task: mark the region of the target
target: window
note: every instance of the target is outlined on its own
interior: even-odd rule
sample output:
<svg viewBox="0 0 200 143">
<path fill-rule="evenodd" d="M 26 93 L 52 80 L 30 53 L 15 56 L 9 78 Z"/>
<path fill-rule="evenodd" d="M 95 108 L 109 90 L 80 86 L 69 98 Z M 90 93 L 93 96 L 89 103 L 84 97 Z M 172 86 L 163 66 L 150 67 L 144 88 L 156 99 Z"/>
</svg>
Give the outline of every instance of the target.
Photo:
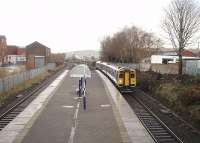
<svg viewBox="0 0 200 143">
<path fill-rule="evenodd" d="M 131 74 L 131 78 L 134 78 L 135 76 L 132 72 Z"/>
<path fill-rule="evenodd" d="M 123 72 L 122 74 L 121 72 L 119 75 L 119 78 L 123 78 L 124 76 Z"/>
</svg>

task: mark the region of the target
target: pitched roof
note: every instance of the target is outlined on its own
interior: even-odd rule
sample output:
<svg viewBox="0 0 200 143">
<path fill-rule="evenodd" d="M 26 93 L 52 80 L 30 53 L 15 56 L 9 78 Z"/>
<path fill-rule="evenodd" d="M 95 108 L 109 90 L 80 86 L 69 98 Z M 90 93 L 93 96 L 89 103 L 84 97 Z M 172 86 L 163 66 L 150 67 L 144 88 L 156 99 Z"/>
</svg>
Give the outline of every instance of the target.
<svg viewBox="0 0 200 143">
<path fill-rule="evenodd" d="M 42 44 L 37 41 L 34 42 L 26 46 L 26 48 L 34 48 L 38 47 L 42 48 L 46 48 L 50 49 L 48 47 Z"/>
<path fill-rule="evenodd" d="M 170 50 L 172 51 L 164 51 L 160 52 L 160 54 L 170 56 L 177 56 L 178 55 L 178 51 L 174 50 Z M 196 56 L 192 51 L 188 50 L 183 50 L 182 52 L 182 56 L 189 57 L 196 57 Z"/>
</svg>

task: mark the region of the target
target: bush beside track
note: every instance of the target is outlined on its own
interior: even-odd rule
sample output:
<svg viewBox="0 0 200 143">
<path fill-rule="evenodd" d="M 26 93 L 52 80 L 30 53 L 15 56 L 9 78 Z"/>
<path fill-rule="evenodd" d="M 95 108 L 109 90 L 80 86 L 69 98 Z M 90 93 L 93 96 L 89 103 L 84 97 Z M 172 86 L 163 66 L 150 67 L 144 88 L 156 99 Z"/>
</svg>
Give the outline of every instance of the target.
<svg viewBox="0 0 200 143">
<path fill-rule="evenodd" d="M 138 84 L 139 88 L 160 101 L 166 106 L 168 107 L 181 116 L 186 120 L 193 124 L 194 126 L 200 130 L 200 77 L 188 76 L 183 76 L 183 82 L 179 81 L 177 76 L 175 75 L 162 75 L 157 73 L 151 72 L 138 72 L 137 76 Z"/>
</svg>

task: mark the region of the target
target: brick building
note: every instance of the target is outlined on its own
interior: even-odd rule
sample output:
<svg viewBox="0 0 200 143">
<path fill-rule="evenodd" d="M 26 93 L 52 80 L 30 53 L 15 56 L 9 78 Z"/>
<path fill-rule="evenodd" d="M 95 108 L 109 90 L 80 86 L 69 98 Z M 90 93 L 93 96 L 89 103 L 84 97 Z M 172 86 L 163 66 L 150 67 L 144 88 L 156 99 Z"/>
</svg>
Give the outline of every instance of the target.
<svg viewBox="0 0 200 143">
<path fill-rule="evenodd" d="M 44 64 L 47 64 L 49 61 L 51 53 L 51 49 L 44 45 L 36 41 L 26 46 L 26 51 L 27 63 L 27 67 L 28 69 L 33 68 L 37 67 L 36 66 L 35 63 L 36 65 L 36 59 L 38 58 L 42 59 L 43 56 L 44 58 Z"/>
<path fill-rule="evenodd" d="M 63 53 L 52 53 L 50 57 L 50 60 L 48 60 L 52 63 L 56 63 L 57 65 L 64 64 L 65 60 L 65 54 Z"/>
<path fill-rule="evenodd" d="M 1 66 L 7 63 L 6 59 L 6 55 L 7 47 L 6 37 L 2 35 L 0 35 L 0 66 Z"/>
<path fill-rule="evenodd" d="M 8 64 L 25 64 L 26 62 L 26 55 L 25 48 L 21 48 L 17 46 L 13 45 L 8 45 L 7 48 L 7 60 Z"/>
</svg>

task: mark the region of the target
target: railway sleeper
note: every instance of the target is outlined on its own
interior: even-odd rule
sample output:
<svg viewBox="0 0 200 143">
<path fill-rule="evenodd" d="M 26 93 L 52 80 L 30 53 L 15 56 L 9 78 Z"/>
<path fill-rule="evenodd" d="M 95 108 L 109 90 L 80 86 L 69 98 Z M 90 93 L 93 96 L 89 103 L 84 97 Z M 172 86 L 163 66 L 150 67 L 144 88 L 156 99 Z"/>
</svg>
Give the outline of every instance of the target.
<svg viewBox="0 0 200 143">
<path fill-rule="evenodd" d="M 158 129 L 165 130 L 162 126 L 155 126 L 149 125 L 151 126 L 146 125 L 147 127 L 152 128 Z"/>
<path fill-rule="evenodd" d="M 10 122 L 9 121 L 5 120 L 0 120 L 0 123 Z"/>
<path fill-rule="evenodd" d="M 6 115 L 8 116 L 16 116 L 16 114 L 10 113 L 8 114 Z"/>
<path fill-rule="evenodd" d="M 153 129 L 151 128 L 155 128 L 164 129 L 160 126 L 156 126 L 146 125 L 148 128 Z"/>
<path fill-rule="evenodd" d="M 149 122 L 155 122 L 159 123 L 152 117 L 148 117 L 150 118 L 142 118 L 142 120 Z"/>
<path fill-rule="evenodd" d="M 0 120 L 3 121 L 8 121 L 9 122 L 13 120 L 13 117 L 12 119 L 10 118 L 4 118 Z"/>
<path fill-rule="evenodd" d="M 0 125 L 6 125 L 10 122 L 3 122 L 5 123 L 0 123 Z"/>
<path fill-rule="evenodd" d="M 159 136 L 160 135 L 168 135 L 170 133 L 166 132 L 151 132 L 154 134 Z"/>
<path fill-rule="evenodd" d="M 164 139 L 159 138 L 158 141 L 161 143 L 172 143 L 173 142 L 177 143 L 177 141 L 173 138 L 162 138 Z"/>
<path fill-rule="evenodd" d="M 11 116 L 5 116 L 4 119 L 13 119 L 13 117 Z"/>
<path fill-rule="evenodd" d="M 11 112 L 11 114 L 16 115 L 17 115 L 21 112 Z"/>
<path fill-rule="evenodd" d="M 172 138 L 172 136 L 168 134 L 169 135 L 164 135 L 166 136 L 162 135 L 161 136 L 155 135 L 155 137 L 161 139 L 159 138 L 169 139 L 167 138 Z"/>
<path fill-rule="evenodd" d="M 144 120 L 146 121 L 142 121 L 146 124 L 153 125 L 160 125 L 160 126 L 162 125 L 158 122 L 152 122 L 148 120 Z"/>
<path fill-rule="evenodd" d="M 151 116 L 138 116 L 143 119 L 153 120 L 154 118 Z"/>
<path fill-rule="evenodd" d="M 155 126 L 163 126 L 159 123 L 157 123 L 145 122 L 146 125 Z"/>
</svg>

